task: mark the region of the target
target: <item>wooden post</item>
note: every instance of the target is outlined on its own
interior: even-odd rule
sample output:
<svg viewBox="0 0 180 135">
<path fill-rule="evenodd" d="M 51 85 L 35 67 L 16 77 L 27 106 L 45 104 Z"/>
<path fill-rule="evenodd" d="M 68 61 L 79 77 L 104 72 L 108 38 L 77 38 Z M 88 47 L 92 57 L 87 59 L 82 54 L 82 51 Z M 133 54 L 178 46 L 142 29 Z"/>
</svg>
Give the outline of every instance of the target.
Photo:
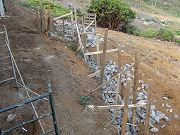
<svg viewBox="0 0 180 135">
<path fill-rule="evenodd" d="M 99 36 L 96 35 L 96 41 L 97 39 L 96 44 L 96 51 L 100 51 L 99 40 Z M 100 65 L 99 53 L 98 55 L 97 53 L 97 64 Z"/>
<path fill-rule="evenodd" d="M 104 41 L 103 50 L 103 54 L 101 55 L 100 66 L 101 70 L 100 75 L 100 84 L 103 84 L 103 79 L 105 66 L 106 62 L 105 64 L 106 60 L 106 56 L 107 42 L 108 32 L 108 28 L 105 29 Z"/>
<path fill-rule="evenodd" d="M 135 60 L 134 75 L 134 79 L 133 94 L 133 104 L 136 104 L 137 94 L 138 80 L 138 75 L 139 61 L 139 52 L 136 52 L 135 55 Z M 133 126 L 136 125 L 136 108 L 134 108 L 133 111 L 133 119 L 132 117 L 133 121 Z"/>
<path fill-rule="evenodd" d="M 64 43 L 65 41 L 65 26 L 64 17 L 62 18 L 63 22 L 63 31 Z"/>
<path fill-rule="evenodd" d="M 123 115 L 122 122 L 121 126 L 122 125 L 121 135 L 125 135 L 126 131 L 126 126 L 128 115 L 128 102 L 129 94 L 131 87 L 130 88 L 130 83 L 127 82 L 128 88 L 127 86 L 126 92 L 124 104 L 124 109 L 123 107 L 124 110 Z"/>
<path fill-rule="evenodd" d="M 149 135 L 149 124 L 150 118 L 151 106 L 150 108 L 151 104 L 151 92 L 149 87 L 148 89 L 148 96 L 146 108 L 146 116 L 145 129 L 145 135 Z"/>
<path fill-rule="evenodd" d="M 48 6 L 48 12 L 47 10 L 45 18 L 46 24 L 46 34 L 48 37 L 48 33 L 50 28 L 50 2 Z"/>
<path fill-rule="evenodd" d="M 71 15 L 71 22 L 73 25 L 74 20 L 73 19 L 73 12 Z"/>
<path fill-rule="evenodd" d="M 84 51 L 84 55 L 86 52 L 86 41 L 87 43 L 86 38 L 86 33 L 84 27 L 84 15 L 82 18 L 82 27 L 83 37 L 83 41 Z M 86 57 L 86 56 L 85 55 L 85 57 Z"/>
<path fill-rule="evenodd" d="M 43 5 L 42 0 L 40 0 L 40 27 L 41 33 L 43 30 Z"/>
<path fill-rule="evenodd" d="M 117 85 L 116 98 L 116 106 L 118 103 L 118 94 L 122 93 L 121 92 L 121 76 L 120 71 L 121 73 L 121 50 L 119 46 L 118 51 L 118 80 Z M 121 95 L 120 94 L 120 96 L 121 96 Z"/>
<path fill-rule="evenodd" d="M 122 59 L 122 55 L 121 48 L 119 45 L 118 50 L 119 48 L 118 57 L 118 72 L 121 73 L 121 70 L 122 62 L 121 63 Z M 123 91 L 121 83 L 121 74 L 120 75 L 119 79 L 120 77 L 119 91 L 119 93 L 121 97 L 122 100 L 124 98 Z"/>
</svg>

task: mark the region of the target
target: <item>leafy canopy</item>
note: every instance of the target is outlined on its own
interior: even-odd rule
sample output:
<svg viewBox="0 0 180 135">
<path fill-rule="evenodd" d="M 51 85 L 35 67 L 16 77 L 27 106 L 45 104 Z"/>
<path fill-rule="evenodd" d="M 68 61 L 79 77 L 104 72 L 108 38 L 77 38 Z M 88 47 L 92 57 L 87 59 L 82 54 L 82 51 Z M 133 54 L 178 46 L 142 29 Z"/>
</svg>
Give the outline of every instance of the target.
<svg viewBox="0 0 180 135">
<path fill-rule="evenodd" d="M 92 13 L 96 13 L 97 15 L 97 22 L 100 27 L 107 27 L 111 29 L 117 30 L 121 30 L 132 21 L 135 17 L 135 12 L 129 7 L 127 3 L 126 3 L 122 0 L 92 0 L 90 5 L 88 9 L 88 11 Z"/>
</svg>

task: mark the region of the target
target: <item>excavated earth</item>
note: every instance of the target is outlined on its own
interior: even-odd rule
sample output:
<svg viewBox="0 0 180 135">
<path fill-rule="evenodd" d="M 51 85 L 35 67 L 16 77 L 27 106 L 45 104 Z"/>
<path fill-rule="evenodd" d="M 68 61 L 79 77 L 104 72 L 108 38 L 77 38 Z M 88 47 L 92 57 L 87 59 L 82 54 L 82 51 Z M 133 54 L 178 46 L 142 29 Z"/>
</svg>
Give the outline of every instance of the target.
<svg viewBox="0 0 180 135">
<path fill-rule="evenodd" d="M 115 129 L 112 124 L 108 125 L 111 120 L 108 111 L 91 111 L 81 106 L 79 102 L 79 97 L 86 94 L 98 86 L 98 85 L 95 79 L 91 79 L 87 76 L 90 72 L 85 62 L 77 57 L 74 52 L 65 47 L 63 42 L 50 39 L 36 28 L 34 21 L 35 17 L 34 13 L 26 9 L 18 7 L 11 8 L 7 7 L 10 17 L 1 19 L 0 21 L 0 25 L 6 25 L 10 41 L 11 48 L 19 68 L 28 87 L 38 93 L 42 93 L 47 92 L 47 83 L 51 83 L 53 90 L 53 94 L 55 99 L 55 103 L 59 127 L 63 135 L 101 135 L 99 134 L 108 135 L 115 134 Z M 112 45 L 108 48 L 115 48 L 119 44 L 123 47 L 126 53 L 123 53 L 122 60 L 123 64 L 134 62 L 134 52 L 138 49 L 142 57 L 155 50 L 159 50 L 155 54 L 150 57 L 140 65 L 140 79 L 145 81 L 151 86 L 153 102 L 161 112 L 164 112 L 171 119 L 165 128 L 162 129 L 156 134 L 161 135 L 180 135 L 180 120 L 173 117 L 174 112 L 180 116 L 180 67 L 180 48 L 177 44 L 142 38 L 140 37 L 132 36 L 122 33 L 113 31 L 109 31 L 109 38 L 119 43 L 115 45 L 112 41 Z M 20 101 L 17 95 L 21 92 L 25 98 L 26 96 L 21 88 L 18 92 L 11 84 L 7 89 L 7 83 L 0 87 L 1 90 L 0 99 L 3 99 L 0 108 L 2 108 Z M 11 126 L 18 120 L 22 121 L 23 118 L 30 117 L 32 112 L 27 109 L 21 111 L 25 113 L 22 117 L 19 109 L 16 118 L 10 123 L 7 122 L 7 116 L 10 112 L 0 117 L 0 124 L 3 128 L 8 125 Z M 98 92 L 92 96 L 92 104 L 98 105 L 102 105 L 104 104 L 100 96 L 100 92 Z M 161 106 L 165 102 L 162 96 L 168 97 L 168 103 L 174 108 L 172 113 L 166 111 L 166 109 Z M 35 134 L 40 130 L 36 125 L 32 127 L 26 127 L 28 132 L 24 134 Z M 36 106 L 38 111 L 45 112 L 47 111 L 47 103 L 42 102 Z M 117 56 L 115 53 L 108 55 L 115 61 L 117 61 Z M 42 124 L 47 128 L 51 125 L 49 121 L 46 121 Z M 103 29 L 98 29 L 99 33 L 103 31 Z"/>
</svg>

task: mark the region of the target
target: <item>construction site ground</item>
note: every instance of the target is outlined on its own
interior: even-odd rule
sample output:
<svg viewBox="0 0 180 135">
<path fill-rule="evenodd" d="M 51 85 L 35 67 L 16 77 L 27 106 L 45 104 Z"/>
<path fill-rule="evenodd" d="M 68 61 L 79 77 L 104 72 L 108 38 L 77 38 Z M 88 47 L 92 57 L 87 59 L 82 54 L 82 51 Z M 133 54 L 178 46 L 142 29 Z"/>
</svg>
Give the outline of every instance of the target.
<svg viewBox="0 0 180 135">
<path fill-rule="evenodd" d="M 112 125 L 107 125 L 111 118 L 108 111 L 91 111 L 81 106 L 79 102 L 79 97 L 86 94 L 98 86 L 96 79 L 92 79 L 87 76 L 91 73 L 88 68 L 88 67 L 84 61 L 78 58 L 74 52 L 65 47 L 64 43 L 60 41 L 50 39 L 44 34 L 38 31 L 34 24 L 35 15 L 31 12 L 22 8 L 17 7 L 12 9 L 14 11 L 7 11 L 12 13 L 10 17 L 1 19 L 0 21 L 0 25 L 6 24 L 10 41 L 11 48 L 17 63 L 27 86 L 39 93 L 46 92 L 48 82 L 50 82 L 52 86 L 56 105 L 57 118 L 59 126 L 63 135 L 113 135 L 115 130 Z M 173 43 L 160 41 L 153 39 L 147 39 L 109 30 L 109 38 L 118 42 L 123 46 L 126 53 L 123 53 L 122 62 L 124 64 L 133 62 L 134 53 L 137 48 L 139 49 L 142 57 L 155 50 L 158 51 L 140 65 L 140 79 L 145 81 L 151 86 L 153 102 L 159 110 L 165 113 L 171 119 L 166 128 L 160 130 L 157 134 L 160 135 L 180 135 L 180 119 L 176 120 L 172 117 L 174 113 L 180 115 L 180 48 L 178 45 Z M 162 96 L 166 96 L 173 108 L 173 113 L 167 112 L 161 105 L 164 101 Z M 11 101 L 14 93 L 16 95 L 18 91 L 12 89 L 10 90 L 15 92 L 1 91 L 1 95 L 6 95 L 6 102 Z M 93 104 L 98 105 L 105 105 L 101 98 L 98 91 L 93 96 Z M 115 53 L 110 55 L 116 62 L 117 57 Z M 41 109 L 46 109 L 46 106 L 42 104 Z M 111 47 L 116 47 L 116 45 L 112 43 Z M 99 28 L 98 31 L 102 31 L 104 30 Z"/>
</svg>

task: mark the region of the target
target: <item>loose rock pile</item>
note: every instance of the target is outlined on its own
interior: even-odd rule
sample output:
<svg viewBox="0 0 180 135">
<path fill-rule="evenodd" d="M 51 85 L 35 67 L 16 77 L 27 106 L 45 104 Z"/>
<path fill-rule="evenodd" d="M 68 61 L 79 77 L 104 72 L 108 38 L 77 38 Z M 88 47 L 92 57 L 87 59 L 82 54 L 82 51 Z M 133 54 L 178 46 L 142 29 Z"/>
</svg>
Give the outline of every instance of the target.
<svg viewBox="0 0 180 135">
<path fill-rule="evenodd" d="M 119 79 L 114 79 L 109 83 L 103 86 L 102 89 L 102 95 L 103 99 L 107 104 L 112 105 L 110 104 L 115 104 L 115 97 L 117 85 L 117 80 Z M 157 111 L 155 105 L 151 105 L 151 115 L 149 126 L 150 124 L 150 131 L 155 133 L 159 131 L 158 127 L 156 127 L 156 124 L 160 124 L 162 120 L 167 122 L 171 120 L 163 113 L 159 111 Z M 105 67 L 104 76 L 104 80 L 106 80 L 106 81 L 112 78 L 118 71 L 118 65 L 117 65 L 114 63 L 116 62 L 108 61 Z M 147 86 L 143 80 L 139 80 L 139 84 L 137 96 L 137 103 L 146 103 L 147 101 L 147 94 L 146 90 Z M 136 109 L 136 120 L 137 124 L 140 124 L 141 123 L 145 125 L 146 115 L 146 111 L 145 107 L 140 107 Z M 117 114 L 116 120 L 115 118 L 117 130 L 118 129 L 121 130 L 121 124 L 123 112 L 123 110 L 117 110 L 117 113 L 116 111 L 115 109 L 111 109 L 109 110 L 112 116 L 113 119 L 115 115 L 116 112 Z M 121 83 L 123 87 L 126 87 L 126 84 L 128 80 L 133 80 L 134 76 L 133 75 L 134 70 L 132 67 L 132 69 L 121 75 Z M 91 55 L 87 61 L 91 70 L 94 72 L 98 71 L 99 69 L 99 67 L 96 62 L 93 58 Z M 126 134 L 129 135 L 133 135 L 137 134 L 138 128 L 139 127 L 134 128 L 131 124 L 127 124 L 126 127 Z M 132 109 L 129 109 L 128 112 L 128 123 L 132 123 L 132 115 L 133 117 Z M 128 66 L 131 66 L 131 64 L 127 64 L 122 67 L 122 71 L 130 67 Z M 132 94 L 129 98 L 128 104 L 132 104 Z M 123 101 L 119 94 L 119 99 L 122 104 L 123 102 Z M 165 126 L 167 125 L 163 124 L 162 123 L 161 128 L 167 127 Z M 99 79 L 100 75 L 96 75 L 96 78 Z"/>
</svg>

